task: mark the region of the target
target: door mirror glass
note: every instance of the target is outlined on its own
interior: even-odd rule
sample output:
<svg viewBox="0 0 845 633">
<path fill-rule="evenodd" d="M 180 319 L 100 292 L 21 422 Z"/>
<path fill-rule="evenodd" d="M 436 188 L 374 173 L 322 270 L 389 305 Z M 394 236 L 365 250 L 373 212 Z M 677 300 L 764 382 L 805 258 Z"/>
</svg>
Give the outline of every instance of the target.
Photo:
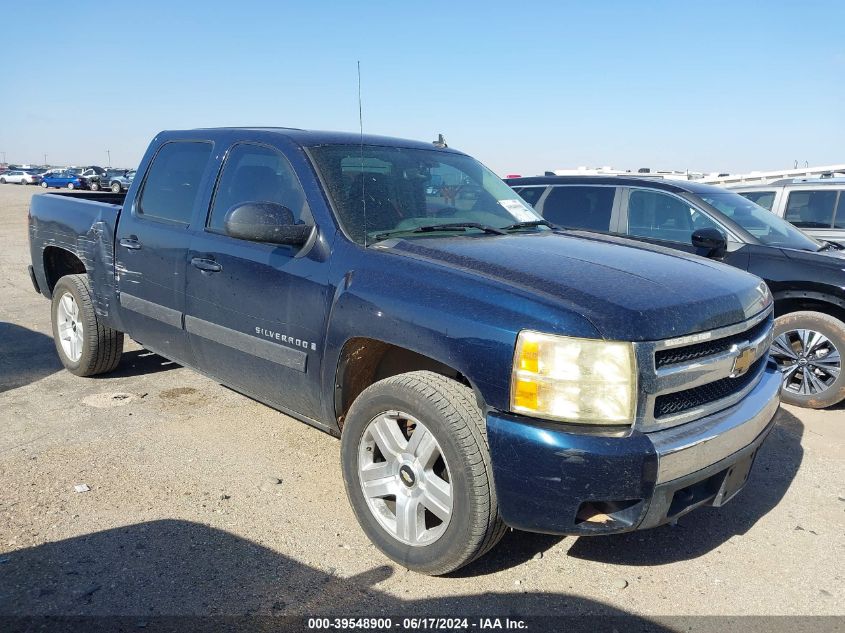
<svg viewBox="0 0 845 633">
<path fill-rule="evenodd" d="M 237 238 L 252 241 L 295 246 L 301 246 L 306 243 L 313 227 L 303 224 L 295 224 L 293 213 L 290 209 L 280 204 L 272 202 L 245 202 L 234 206 L 227 212 L 224 221 L 224 229 L 227 235 Z"/>
<path fill-rule="evenodd" d="M 727 250 L 727 238 L 722 232 L 714 228 L 702 228 L 694 231 L 691 238 L 691 242 L 694 247 L 705 250 L 705 256 L 712 258 L 719 258 L 723 257 Z"/>
</svg>

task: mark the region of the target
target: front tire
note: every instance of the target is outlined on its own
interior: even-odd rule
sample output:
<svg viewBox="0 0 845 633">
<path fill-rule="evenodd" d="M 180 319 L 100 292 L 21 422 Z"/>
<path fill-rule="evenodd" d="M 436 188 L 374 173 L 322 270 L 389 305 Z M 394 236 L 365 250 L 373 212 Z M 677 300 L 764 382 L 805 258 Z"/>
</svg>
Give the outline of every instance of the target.
<svg viewBox="0 0 845 633">
<path fill-rule="evenodd" d="M 100 187 L 99 183 L 95 181 L 90 182 L 90 190 L 93 191 L 99 191 Z"/>
<path fill-rule="evenodd" d="M 499 515 L 486 436 L 485 419 L 470 388 L 434 372 L 416 371 L 381 380 L 364 390 L 351 407 L 343 427 L 341 454 L 343 474 L 348 498 L 364 532 L 385 555 L 405 567 L 424 574 L 439 575 L 451 572 L 482 556 L 501 539 L 506 528 Z"/>
<path fill-rule="evenodd" d="M 111 191 L 114 193 L 120 193 L 122 188 L 121 187 L 120 183 L 116 182 L 115 182 L 111 184 Z"/>
<path fill-rule="evenodd" d="M 59 358 L 66 369 L 77 376 L 89 376 L 109 372 L 116 368 L 122 355 L 124 339 L 123 333 L 106 326 L 100 320 L 94 309 L 89 282 L 86 274 L 63 276 L 57 283 L 53 291 L 52 306 L 51 312 L 53 336 Z"/>
<path fill-rule="evenodd" d="M 0 184 L 6 184 L 7 182 L 5 178 L 0 178 Z"/>
<path fill-rule="evenodd" d="M 42 181 L 40 184 L 42 188 L 48 188 L 48 184 L 46 182 Z"/>
<path fill-rule="evenodd" d="M 67 186 L 68 189 L 71 190 L 75 189 L 75 187 L 74 183 L 70 182 L 72 183 L 68 183 Z"/>
<path fill-rule="evenodd" d="M 783 373 L 781 396 L 783 402 L 801 407 L 818 409 L 829 407 L 845 399 L 845 376 L 842 372 L 841 356 L 845 351 L 845 323 L 827 314 L 811 311 L 800 311 L 782 315 L 775 320 L 774 339 L 771 349 L 771 355 Z"/>
</svg>

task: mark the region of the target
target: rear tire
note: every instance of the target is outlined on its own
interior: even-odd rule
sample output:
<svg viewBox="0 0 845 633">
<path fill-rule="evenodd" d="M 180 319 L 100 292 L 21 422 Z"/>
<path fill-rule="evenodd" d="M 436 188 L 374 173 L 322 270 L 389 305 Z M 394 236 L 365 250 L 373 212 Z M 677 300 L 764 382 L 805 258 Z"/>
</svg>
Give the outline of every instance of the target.
<svg viewBox="0 0 845 633">
<path fill-rule="evenodd" d="M 120 184 L 116 182 L 115 182 L 111 184 L 111 191 L 114 193 L 120 193 L 122 188 Z"/>
<path fill-rule="evenodd" d="M 800 311 L 782 315 L 775 320 L 773 345 L 770 354 L 776 361 L 783 374 L 781 397 L 783 402 L 801 407 L 818 409 L 829 407 L 845 399 L 845 375 L 842 371 L 841 357 L 845 352 L 845 323 L 828 314 L 812 311 Z"/>
<path fill-rule="evenodd" d="M 92 181 L 89 186 L 91 191 L 97 191 L 101 188 L 100 187 L 99 183 L 95 181 Z"/>
<path fill-rule="evenodd" d="M 416 371 L 384 379 L 365 389 L 352 405 L 342 430 L 341 460 L 347 495 L 361 527 L 373 543 L 387 556 L 405 567 L 424 574 L 441 575 L 454 571 L 486 553 L 502 538 L 506 528 L 499 514 L 486 435 L 485 419 L 470 388 L 444 376 L 426 371 Z M 400 508 L 412 508 L 401 515 L 405 517 L 400 525 Z M 387 450 L 381 448 L 386 436 L 389 440 Z M 418 441 L 414 439 L 422 427 L 424 433 Z M 412 523 L 416 526 L 408 531 L 402 528 Z M 382 427 L 393 432 L 384 435 Z M 428 448 L 417 451 L 424 443 Z M 365 480 L 369 493 L 364 492 Z"/>
<path fill-rule="evenodd" d="M 76 189 L 74 183 L 71 182 L 67 184 L 67 188 L 70 190 Z"/>
<path fill-rule="evenodd" d="M 41 187 L 46 188 L 44 189 L 48 188 L 48 184 L 46 182 L 42 181 L 41 183 Z"/>
<path fill-rule="evenodd" d="M 124 334 L 106 326 L 100 320 L 94 308 L 87 274 L 77 274 L 62 277 L 57 283 L 53 291 L 51 312 L 53 336 L 59 358 L 66 369 L 77 376 L 91 376 L 112 371 L 119 364 L 123 349 Z M 81 335 L 76 335 L 81 328 Z"/>
<path fill-rule="evenodd" d="M 0 184 L 6 184 L 7 182 L 5 178 L 0 178 Z"/>
</svg>

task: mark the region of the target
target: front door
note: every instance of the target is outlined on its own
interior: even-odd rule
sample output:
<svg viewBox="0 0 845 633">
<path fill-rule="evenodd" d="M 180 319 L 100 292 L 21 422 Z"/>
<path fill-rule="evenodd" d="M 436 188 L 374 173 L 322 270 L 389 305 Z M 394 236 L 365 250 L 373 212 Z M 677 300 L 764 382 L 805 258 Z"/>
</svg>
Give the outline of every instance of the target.
<svg viewBox="0 0 845 633">
<path fill-rule="evenodd" d="M 183 325 L 186 255 L 190 242 L 189 225 L 213 147 L 209 142 L 179 141 L 165 143 L 153 158 L 138 197 L 132 207 L 121 215 L 118 223 L 115 265 L 121 313 L 127 332 L 132 338 L 178 362 L 194 364 Z"/>
<path fill-rule="evenodd" d="M 745 269 L 747 265 L 748 256 L 740 242 L 732 238 L 731 234 L 709 216 L 679 196 L 666 192 L 647 189 L 629 188 L 623 196 L 623 212 L 620 221 L 622 233 L 635 239 L 702 256 L 707 253 L 692 245 L 692 235 L 697 229 L 714 228 L 725 234 L 728 241 L 728 250 L 723 259 L 724 262 Z"/>
<path fill-rule="evenodd" d="M 320 364 L 329 294 L 327 283 L 327 254 L 319 248 L 312 248 L 304 255 L 295 247 L 253 242 L 228 236 L 224 229 L 225 213 L 242 202 L 275 202 L 290 208 L 297 222 L 312 223 L 310 211 L 302 188 L 289 162 L 281 152 L 269 146 L 251 143 L 237 143 L 227 153 L 205 225 L 194 234 L 188 256 L 185 325 L 198 365 L 203 371 L 244 392 L 269 404 L 310 417 L 320 417 Z"/>
</svg>

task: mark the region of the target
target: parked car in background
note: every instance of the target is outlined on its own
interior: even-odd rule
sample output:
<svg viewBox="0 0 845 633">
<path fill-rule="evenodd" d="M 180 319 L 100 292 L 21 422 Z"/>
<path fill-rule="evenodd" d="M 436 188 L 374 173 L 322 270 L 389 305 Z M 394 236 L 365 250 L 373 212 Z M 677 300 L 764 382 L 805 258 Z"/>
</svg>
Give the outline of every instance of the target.
<svg viewBox="0 0 845 633">
<path fill-rule="evenodd" d="M 30 184 L 37 184 L 41 181 L 39 175 L 26 170 L 10 170 L 0 175 L 0 184 L 5 184 L 9 183 L 25 185 Z"/>
<path fill-rule="evenodd" d="M 845 245 L 845 178 L 796 178 L 779 180 L 767 185 L 762 185 L 730 187 L 734 191 L 783 218 L 812 236 L 820 239 L 832 241 Z"/>
<path fill-rule="evenodd" d="M 79 174 L 86 182 L 87 188 L 97 192 L 101 187 L 101 180 L 107 172 L 104 168 L 96 166 L 91 166 L 83 169 Z"/>
<path fill-rule="evenodd" d="M 79 175 L 69 171 L 63 171 L 45 174 L 40 181 L 43 188 L 58 188 L 79 189 L 83 189 L 87 187 L 87 181 Z"/>
<path fill-rule="evenodd" d="M 133 181 L 135 174 L 135 170 L 110 170 L 106 177 L 103 181 L 110 190 L 114 193 L 119 193 L 128 190 Z"/>
<path fill-rule="evenodd" d="M 613 234 L 717 259 L 758 275 L 766 281 L 775 300 L 775 338 L 771 352 L 783 374 L 782 400 L 799 406 L 815 408 L 828 407 L 845 399 L 845 377 L 840 356 L 845 352 L 845 251 L 835 244 L 818 241 L 733 191 L 699 183 L 616 176 L 558 176 L 511 179 L 506 181 L 549 222 L 561 227 Z"/>
</svg>

